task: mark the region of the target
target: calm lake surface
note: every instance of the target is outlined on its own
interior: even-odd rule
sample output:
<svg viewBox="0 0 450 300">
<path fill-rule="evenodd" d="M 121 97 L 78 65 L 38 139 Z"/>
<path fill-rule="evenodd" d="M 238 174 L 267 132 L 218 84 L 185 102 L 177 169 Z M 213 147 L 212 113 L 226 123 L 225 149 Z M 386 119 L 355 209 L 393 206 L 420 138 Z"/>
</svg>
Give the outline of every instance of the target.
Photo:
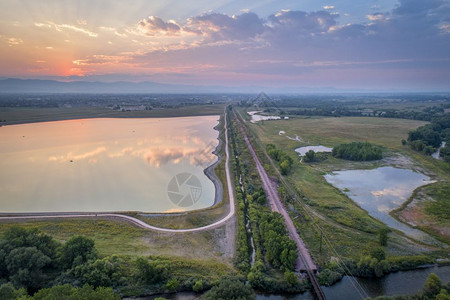
<svg viewBox="0 0 450 300">
<path fill-rule="evenodd" d="M 425 241 L 433 242 L 429 236 L 421 231 L 410 227 L 398 221 L 389 215 L 390 211 L 398 207 L 409 198 L 415 188 L 432 182 L 429 177 L 411 170 L 394 168 L 395 167 L 382 167 L 377 169 L 367 170 L 350 170 L 338 171 L 325 175 L 326 180 L 333 185 L 344 191 L 349 197 L 372 216 L 386 224 L 390 227 L 397 229 L 412 237 Z"/>
<path fill-rule="evenodd" d="M 315 153 L 320 152 L 332 152 L 333 148 L 331 148 L 319 145 L 320 146 L 308 146 L 297 148 L 294 150 L 301 156 L 305 156 L 305 155 L 308 151 L 313 150 Z"/>
<path fill-rule="evenodd" d="M 248 113 L 251 117 L 251 123 L 255 123 L 260 121 L 271 120 L 278 120 L 282 118 L 278 116 L 274 116 L 258 115 L 263 111 L 249 111 Z"/>
<path fill-rule="evenodd" d="M 218 144 L 218 132 L 214 128 L 218 123 L 219 116 L 202 116 L 200 117 L 130 119 L 84 119 L 5 126 L 0 128 L 0 212 L 91 212 L 124 211 L 165 212 L 189 210 L 207 207 L 214 203 L 215 188 L 212 182 L 202 171 L 218 159 L 212 153 Z M 181 195 L 191 194 L 192 203 L 180 203 L 176 192 Z M 169 196 L 168 190 L 174 191 L 178 186 L 179 190 Z"/>
</svg>

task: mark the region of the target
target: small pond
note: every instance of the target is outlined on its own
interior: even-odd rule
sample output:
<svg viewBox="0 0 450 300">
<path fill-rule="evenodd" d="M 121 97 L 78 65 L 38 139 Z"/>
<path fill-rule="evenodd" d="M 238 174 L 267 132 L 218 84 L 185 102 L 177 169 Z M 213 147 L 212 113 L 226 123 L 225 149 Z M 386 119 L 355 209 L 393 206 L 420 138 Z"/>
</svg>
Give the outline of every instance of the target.
<svg viewBox="0 0 450 300">
<path fill-rule="evenodd" d="M 295 153 L 296 151 L 300 156 L 304 156 L 308 151 L 312 150 L 317 153 L 318 152 L 331 152 L 333 148 L 331 148 L 319 145 L 320 146 L 308 146 L 302 147 L 295 149 Z"/>
<path fill-rule="evenodd" d="M 251 116 L 251 123 L 255 123 L 260 121 L 271 120 L 279 120 L 282 118 L 278 116 L 272 116 L 262 115 L 258 114 L 262 112 L 263 111 L 248 111 L 250 112 L 246 112 Z"/>
<path fill-rule="evenodd" d="M 418 187 L 432 182 L 429 177 L 411 170 L 394 168 L 395 167 L 380 167 L 380 168 L 369 170 L 348 170 L 338 171 L 325 175 L 325 179 L 334 186 L 342 190 L 354 201 L 362 208 L 367 211 L 370 215 L 384 223 L 390 227 L 402 231 L 407 235 L 420 240 L 429 242 L 433 242 L 429 236 L 423 232 L 400 222 L 390 216 L 389 212 L 398 207 L 409 198 L 413 191 Z"/>
</svg>

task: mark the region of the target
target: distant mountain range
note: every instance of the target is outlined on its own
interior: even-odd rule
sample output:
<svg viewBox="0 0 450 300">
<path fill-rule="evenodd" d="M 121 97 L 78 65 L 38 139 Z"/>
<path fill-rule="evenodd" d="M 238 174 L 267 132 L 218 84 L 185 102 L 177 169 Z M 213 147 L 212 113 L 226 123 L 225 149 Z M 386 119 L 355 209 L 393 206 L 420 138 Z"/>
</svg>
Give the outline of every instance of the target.
<svg viewBox="0 0 450 300">
<path fill-rule="evenodd" d="M 257 93 L 263 90 L 274 93 L 321 93 L 346 92 L 331 87 L 319 88 L 306 88 L 302 87 L 294 88 L 271 88 L 259 86 L 229 87 L 222 86 L 192 85 L 164 84 L 150 81 L 140 82 L 130 82 L 124 81 L 110 82 L 88 81 L 65 81 L 32 79 L 24 79 L 12 78 L 0 79 L 0 93 Z"/>
<path fill-rule="evenodd" d="M 122 93 L 126 94 L 133 93 L 258 93 L 263 90 L 270 93 L 277 94 L 297 94 L 301 93 L 308 94 L 330 94 L 334 93 L 338 94 L 347 93 L 402 93 L 418 92 L 420 91 L 401 90 L 384 90 L 362 89 L 340 89 L 332 87 L 320 87 L 312 88 L 299 86 L 295 87 L 243 86 L 230 87 L 222 86 L 196 85 L 165 84 L 150 81 L 140 82 L 116 81 L 118 82 L 82 81 L 65 81 L 34 79 L 0 78 L 0 94 L 11 93 Z M 422 91 L 426 93 L 431 91 Z"/>
<path fill-rule="evenodd" d="M 109 82 L 71 81 L 67 82 L 52 80 L 26 79 L 9 78 L 0 80 L 0 93 L 193 93 L 224 92 L 228 89 L 224 87 L 206 86 L 182 85 L 163 84 L 149 81 L 136 83 L 123 81 L 115 82 Z"/>
</svg>

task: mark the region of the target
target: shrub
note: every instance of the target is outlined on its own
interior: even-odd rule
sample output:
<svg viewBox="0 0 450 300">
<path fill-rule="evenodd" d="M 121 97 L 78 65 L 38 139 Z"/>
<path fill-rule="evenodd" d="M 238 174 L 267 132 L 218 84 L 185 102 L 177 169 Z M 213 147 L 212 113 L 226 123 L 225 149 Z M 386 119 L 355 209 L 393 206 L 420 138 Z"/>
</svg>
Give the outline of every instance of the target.
<svg viewBox="0 0 450 300">
<path fill-rule="evenodd" d="M 361 143 L 363 142 L 353 142 L 348 144 L 342 144 L 333 148 L 332 153 L 333 156 L 339 158 L 355 161 L 364 161 L 377 160 L 382 158 L 382 149 L 378 146 L 367 142 Z"/>
<path fill-rule="evenodd" d="M 253 299 L 255 298 L 252 290 L 250 286 L 246 286 L 243 282 L 233 278 L 227 278 L 220 281 L 218 285 L 214 286 L 211 290 L 204 294 L 202 299 L 209 300 L 234 300 L 232 299 L 240 300 Z"/>
</svg>

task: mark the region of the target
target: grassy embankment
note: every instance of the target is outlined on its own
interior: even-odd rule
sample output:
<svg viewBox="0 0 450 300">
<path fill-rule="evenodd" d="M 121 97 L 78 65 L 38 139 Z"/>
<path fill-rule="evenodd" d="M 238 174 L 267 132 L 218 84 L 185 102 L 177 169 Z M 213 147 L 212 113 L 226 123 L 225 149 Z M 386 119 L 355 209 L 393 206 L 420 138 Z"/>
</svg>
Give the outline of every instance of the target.
<svg viewBox="0 0 450 300">
<path fill-rule="evenodd" d="M 290 174 L 285 179 L 295 188 L 302 199 L 295 201 L 290 200 L 289 208 L 302 236 L 305 240 L 316 261 L 322 265 L 329 263 L 335 256 L 354 259 L 378 243 L 377 231 L 385 226 L 372 218 L 352 201 L 343 193 L 327 183 L 323 176 L 327 172 L 332 170 L 358 168 L 373 168 L 389 162 L 385 160 L 376 162 L 350 162 L 329 157 L 325 160 L 317 163 L 307 164 L 299 163 L 297 159 Z M 425 170 L 443 180 L 448 180 L 448 166 L 441 166 L 431 158 L 421 156 L 402 146 L 400 140 L 406 136 L 408 131 L 425 124 L 417 121 L 392 119 L 362 118 L 331 118 L 316 117 L 312 118 L 293 118 L 289 120 L 271 121 L 249 125 L 261 144 L 258 150 L 260 156 L 266 159 L 266 165 L 275 177 L 274 170 L 270 168 L 262 149 L 264 145 L 271 143 L 286 151 L 292 158 L 297 158 L 294 149 L 306 145 L 322 145 L 332 147 L 339 144 L 355 141 L 365 141 L 372 142 L 385 147 L 387 156 L 392 156 L 396 152 L 403 154 L 393 163 L 403 165 L 408 156 L 413 158 L 412 167 L 416 169 Z M 423 251 L 436 250 L 416 243 L 395 232 L 391 232 L 386 250 L 391 255 L 411 255 L 423 253 Z M 314 229 L 315 225 L 319 226 L 323 231 L 328 241 L 323 240 L 322 252 L 320 252 L 320 233 Z M 294 137 L 299 136 L 304 142 L 290 140 L 286 136 Z M 305 203 L 313 210 L 307 213 L 301 203 Z M 335 252 L 325 245 L 327 241 L 333 247 Z M 318 213 L 323 217 L 314 216 L 314 211 Z M 286 135 L 280 135 L 279 131 L 285 131 Z"/>
<path fill-rule="evenodd" d="M 59 108 L 12 108 L 8 107 L 0 109 L 0 120 L 4 120 L 3 125 L 27 123 L 50 121 L 89 118 L 149 118 L 182 117 L 208 115 L 218 115 L 222 114 L 226 104 L 206 104 L 204 105 L 199 105 L 183 106 L 179 107 L 139 111 L 125 111 L 125 112 L 114 110 L 104 107 L 87 107 Z"/>
<path fill-rule="evenodd" d="M 399 220 L 416 227 L 434 236 L 441 241 L 450 244 L 450 183 L 447 181 L 441 181 L 436 183 L 424 186 L 416 189 L 409 199 L 397 209 L 391 212 L 391 214 L 399 219 Z"/>
</svg>

